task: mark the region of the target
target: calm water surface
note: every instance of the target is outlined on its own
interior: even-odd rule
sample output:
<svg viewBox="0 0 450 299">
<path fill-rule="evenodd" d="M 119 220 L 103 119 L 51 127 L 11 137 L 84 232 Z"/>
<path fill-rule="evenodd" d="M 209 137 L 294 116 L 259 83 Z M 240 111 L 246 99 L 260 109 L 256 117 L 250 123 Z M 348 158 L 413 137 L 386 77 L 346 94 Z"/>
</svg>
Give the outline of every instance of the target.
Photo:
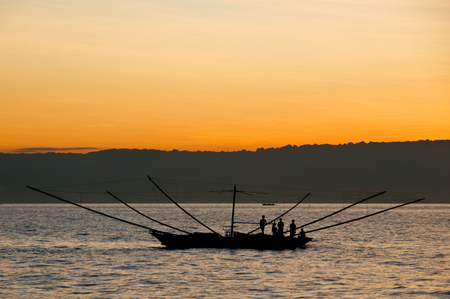
<svg viewBox="0 0 450 299">
<path fill-rule="evenodd" d="M 0 205 L 0 212 L 0 297 L 5 298 L 257 298 L 450 298 L 450 205 L 417 205 L 405 207 L 354 223 L 309 234 L 315 239 L 304 249 L 275 251 L 210 249 L 167 250 L 145 230 L 114 221 L 78 208 L 66 205 Z M 202 230 L 196 223 L 188 219 L 171 205 L 133 205 L 140 211 L 161 221 L 190 230 Z M 231 210 L 229 205 L 203 205 L 184 205 L 192 213 L 216 230 L 222 232 L 224 226 L 229 225 Z M 270 207 L 256 204 L 238 206 L 236 221 L 258 222 L 263 213 L 269 219 L 273 219 L 291 206 L 282 204 Z M 284 217 L 287 224 L 294 218 L 299 225 L 344 207 L 341 205 L 305 205 Z M 307 229 L 316 228 L 372 213 L 390 206 L 373 204 L 358 206 Z M 90 205 L 90 207 L 155 228 L 160 228 L 122 205 Z M 237 229 L 246 233 L 256 226 L 243 224 Z"/>
</svg>

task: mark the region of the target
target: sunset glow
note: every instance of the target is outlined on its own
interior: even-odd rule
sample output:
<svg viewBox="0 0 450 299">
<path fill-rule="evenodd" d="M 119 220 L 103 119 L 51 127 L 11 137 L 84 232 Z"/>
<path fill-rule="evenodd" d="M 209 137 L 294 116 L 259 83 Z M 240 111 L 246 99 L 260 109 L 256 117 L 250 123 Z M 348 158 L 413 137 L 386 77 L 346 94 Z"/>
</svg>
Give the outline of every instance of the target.
<svg viewBox="0 0 450 299">
<path fill-rule="evenodd" d="M 230 0 L 208 1 L 3 1 L 0 5 L 0 104 L 0 152 L 66 151 L 81 152 L 113 148 L 131 148 L 228 151 L 310 144 L 450 139 L 450 5 L 448 1 L 402 0 L 332 1 L 240 1 Z"/>
</svg>

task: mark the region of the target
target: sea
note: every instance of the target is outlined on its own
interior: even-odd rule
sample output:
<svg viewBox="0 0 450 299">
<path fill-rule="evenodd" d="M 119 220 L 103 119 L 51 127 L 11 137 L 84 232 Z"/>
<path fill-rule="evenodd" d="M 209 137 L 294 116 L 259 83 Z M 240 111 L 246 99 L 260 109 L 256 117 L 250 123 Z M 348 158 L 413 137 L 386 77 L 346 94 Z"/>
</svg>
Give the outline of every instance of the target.
<svg viewBox="0 0 450 299">
<path fill-rule="evenodd" d="M 280 250 L 222 249 L 166 249 L 145 229 L 114 220 L 67 204 L 2 204 L 0 208 L 0 298 L 450 298 L 450 204 L 413 204 L 355 222 L 306 234 L 314 239 L 304 248 Z M 172 204 L 134 204 L 135 209 L 162 222 L 190 231 L 206 231 L 203 227 L 194 221 Z M 266 206 L 259 204 L 244 204 L 236 207 L 236 231 L 247 232 L 257 227 L 262 214 L 270 221 L 290 208 L 289 203 Z M 221 204 L 184 204 L 184 208 L 212 229 L 221 233 L 230 228 L 231 205 Z M 286 227 L 294 218 L 299 226 L 343 208 L 344 204 L 303 204 L 284 216 Z M 387 204 L 360 204 L 325 220 L 306 227 L 307 231 L 370 214 L 394 205 Z M 88 204 L 90 208 L 150 227 L 169 231 L 120 204 Z"/>
</svg>

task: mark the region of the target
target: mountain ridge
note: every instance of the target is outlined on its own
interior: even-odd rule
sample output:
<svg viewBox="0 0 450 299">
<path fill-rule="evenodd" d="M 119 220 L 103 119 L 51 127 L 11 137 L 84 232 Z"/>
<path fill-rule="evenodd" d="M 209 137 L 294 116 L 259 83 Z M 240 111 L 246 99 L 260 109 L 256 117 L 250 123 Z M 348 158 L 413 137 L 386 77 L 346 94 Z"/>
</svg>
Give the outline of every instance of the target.
<svg viewBox="0 0 450 299">
<path fill-rule="evenodd" d="M 426 197 L 428 202 L 437 202 L 450 203 L 450 140 L 433 141 L 351 143 L 340 145 L 308 145 L 296 146 L 289 145 L 279 148 L 258 149 L 254 151 L 243 150 L 231 152 L 193 151 L 166 151 L 147 149 L 109 149 L 84 154 L 66 153 L 0 154 L 0 203 L 35 203 L 44 201 L 42 197 L 25 188 L 26 184 L 37 187 L 72 185 L 92 182 L 122 180 L 150 175 L 158 177 L 204 181 L 233 182 L 240 184 L 281 186 L 289 188 L 314 189 L 359 190 L 386 190 L 409 197 Z"/>
</svg>

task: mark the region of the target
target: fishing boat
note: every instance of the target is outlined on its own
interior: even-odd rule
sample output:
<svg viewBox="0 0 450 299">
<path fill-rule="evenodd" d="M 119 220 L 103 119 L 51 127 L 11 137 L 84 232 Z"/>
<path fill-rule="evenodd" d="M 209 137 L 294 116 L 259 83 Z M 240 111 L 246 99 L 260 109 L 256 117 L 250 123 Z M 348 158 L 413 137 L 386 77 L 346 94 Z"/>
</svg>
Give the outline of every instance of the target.
<svg viewBox="0 0 450 299">
<path fill-rule="evenodd" d="M 231 223 L 230 230 L 223 236 L 219 234 L 190 214 L 180 206 L 150 177 L 147 178 L 171 201 L 197 222 L 212 232 L 208 233 L 195 233 L 184 235 L 170 233 L 158 231 L 150 231 L 151 234 L 161 242 L 161 244 L 169 248 L 228 248 L 257 249 L 287 249 L 302 248 L 313 239 L 303 234 L 289 237 L 284 237 L 284 232 L 277 235 L 253 234 L 258 228 L 248 233 L 234 232 L 235 223 L 234 218 L 235 213 L 236 193 L 245 193 L 241 190 L 237 190 L 235 184 L 233 190 L 222 190 L 222 192 L 233 192 L 233 197 Z M 308 192 L 296 205 L 286 212 L 265 224 L 269 224 L 279 219 L 300 204 L 309 194 Z"/>
<path fill-rule="evenodd" d="M 335 215 L 360 203 L 381 195 L 386 191 L 381 192 L 360 200 L 352 204 L 330 214 L 305 224 L 295 227 L 294 232 L 290 231 L 282 231 L 275 235 L 267 235 L 263 232 L 258 232 L 261 228 L 257 228 L 245 233 L 235 231 L 235 222 L 234 218 L 235 212 L 236 194 L 245 192 L 237 189 L 235 184 L 233 190 L 222 190 L 222 192 L 232 192 L 233 194 L 231 225 L 229 230 L 224 235 L 220 234 L 193 216 L 168 195 L 150 176 L 147 176 L 151 183 L 166 197 L 185 213 L 194 220 L 210 232 L 191 232 L 163 223 L 144 214 L 137 210 L 115 195 L 107 191 L 107 193 L 137 213 L 154 222 L 179 232 L 175 233 L 159 230 L 113 216 L 104 213 L 55 195 L 40 189 L 29 186 L 26 187 L 38 192 L 103 216 L 148 230 L 151 235 L 161 242 L 162 245 L 168 248 L 184 249 L 189 248 L 211 248 L 276 250 L 287 249 L 303 248 L 313 239 L 305 235 L 317 231 L 331 228 L 370 217 L 410 204 L 418 202 L 425 198 L 418 199 L 360 217 L 331 225 L 311 230 L 305 232 L 303 228 Z M 295 208 L 308 197 L 310 193 L 308 193 L 292 207 L 282 214 L 264 224 L 268 225 L 275 222 Z"/>
</svg>

